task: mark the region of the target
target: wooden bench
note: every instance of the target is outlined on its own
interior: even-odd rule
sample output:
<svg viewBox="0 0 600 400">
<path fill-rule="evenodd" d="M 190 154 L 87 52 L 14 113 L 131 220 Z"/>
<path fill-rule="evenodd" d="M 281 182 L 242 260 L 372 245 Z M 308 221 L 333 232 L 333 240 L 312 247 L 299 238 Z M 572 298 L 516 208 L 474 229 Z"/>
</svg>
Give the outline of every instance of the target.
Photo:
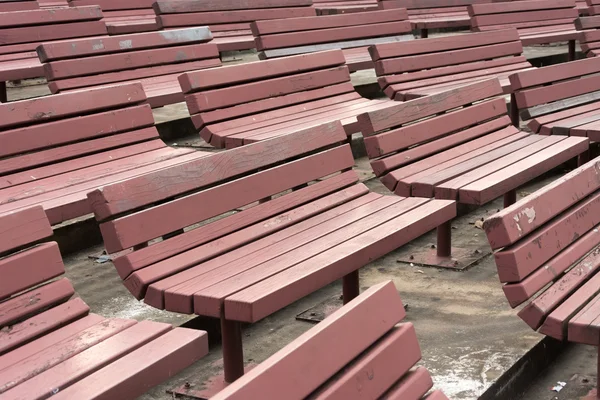
<svg viewBox="0 0 600 400">
<path fill-rule="evenodd" d="M 489 218 L 483 224 L 491 247 L 496 250 L 495 259 L 500 280 L 510 305 L 514 308 L 527 302 L 517 315 L 531 327 L 540 333 L 560 340 L 595 346 L 600 346 L 600 298 L 598 292 L 600 285 L 599 261 L 600 255 L 600 201 L 600 157 L 584 165 Z"/>
<path fill-rule="evenodd" d="M 313 0 L 313 6 L 316 10 L 318 15 L 332 15 L 379 10 L 379 5 L 377 0 Z"/>
<path fill-rule="evenodd" d="M 369 50 L 375 65 L 375 69 L 380 87 L 389 98 L 401 101 L 438 93 L 471 83 L 492 78 L 499 78 L 504 94 L 510 93 L 511 88 L 508 76 L 516 72 L 534 68 L 521 54 L 523 49 L 517 32 L 514 28 L 493 32 L 488 32 L 424 39 L 410 42 L 374 45 Z"/>
<path fill-rule="evenodd" d="M 218 45 L 220 52 L 254 49 L 255 45 L 254 38 L 250 29 L 250 23 L 257 20 L 264 20 L 312 16 L 316 16 L 316 12 L 312 5 L 312 0 L 262 0 L 251 2 L 243 0 L 204 0 L 172 1 L 156 1 L 154 8 L 161 28 L 169 29 L 202 25 L 208 25 L 214 36 L 214 42 Z"/>
<path fill-rule="evenodd" d="M 581 17 L 576 20 L 575 25 L 578 31 L 580 31 L 579 39 L 581 50 L 585 53 L 587 57 L 594 57 L 600 54 L 600 15 L 593 15 L 595 16 Z"/>
<path fill-rule="evenodd" d="M 262 398 L 267 390 L 272 399 L 302 400 L 306 398 L 317 399 L 421 399 L 431 388 L 433 384 L 431 376 L 425 367 L 413 368 L 422 356 L 413 323 L 401 322 L 406 316 L 403 304 L 392 281 L 387 281 L 372 287 L 289 344 L 211 399 L 218 400 L 241 400 Z M 431 400 L 448 399 L 441 391 L 437 390 L 423 398 Z M 305 369 L 307 365 L 311 366 L 310 372 Z"/>
<path fill-rule="evenodd" d="M 219 52 L 215 43 L 209 43 L 213 37 L 208 27 L 198 27 L 178 30 L 142 33 L 98 39 L 85 39 L 55 43 L 46 43 L 38 48 L 39 57 L 44 64 L 44 72 L 52 93 L 62 93 L 77 89 L 89 89 L 117 83 L 141 82 L 150 104 L 153 108 L 185 101 L 177 79 L 180 74 L 184 72 L 220 66 Z"/>
<path fill-rule="evenodd" d="M 96 5 L 100 6 L 104 14 L 104 19 L 109 34 L 114 35 L 137 33 L 160 30 L 155 13 L 152 7 L 155 0 L 130 0 L 126 1 L 120 0 L 69 0 L 69 6 L 75 6 Z"/>
<path fill-rule="evenodd" d="M 0 102 L 7 102 L 6 87 L 7 81 L 40 77 L 44 76 L 43 68 L 37 57 L 35 50 L 41 43 L 54 40 L 107 35 L 106 25 L 102 21 L 102 12 L 98 6 L 85 7 L 4 12 L 0 12 L 0 75 Z M 0 5 L 11 3 L 0 3 Z"/>
<path fill-rule="evenodd" d="M 465 28 L 469 29 L 471 26 L 470 18 L 467 7 L 472 4 L 479 4 L 490 3 L 492 0 L 379 0 L 380 9 L 402 8 L 406 8 L 412 25 L 413 29 L 419 30 L 422 38 L 427 38 L 430 29 Z"/>
<path fill-rule="evenodd" d="M 0 2 L 0 12 L 26 11 L 27 10 L 36 10 L 40 8 L 38 2 L 35 0 L 12 0 L 8 1 L 4 0 Z"/>
<path fill-rule="evenodd" d="M 521 72 L 510 77 L 513 93 L 513 103 L 531 131 L 545 135 L 566 135 L 582 137 L 588 137 L 592 141 L 600 141 L 600 80 L 597 74 L 600 69 L 600 58 L 595 57 L 541 68 L 534 71 Z"/>
<path fill-rule="evenodd" d="M 379 43 L 411 41 L 414 37 L 411 33 L 411 26 L 407 19 L 407 13 L 405 9 L 387 10 L 348 14 L 298 18 L 290 18 L 283 20 L 265 20 L 252 23 L 252 31 L 256 39 L 256 45 L 261 60 L 335 49 L 342 49 L 350 72 L 373 68 L 373 63 L 369 55 L 368 46 Z"/>
<path fill-rule="evenodd" d="M 513 27 L 518 29 L 521 40 L 524 46 L 562 42 L 568 41 L 568 50 L 569 60 L 575 60 L 575 43 L 579 36 L 574 25 L 575 20 L 580 15 L 575 5 L 575 0 L 526 0 L 524 1 L 510 1 L 496 2 L 489 4 L 474 4 L 469 6 L 472 30 L 479 32 L 486 31 L 491 31 Z"/>
<path fill-rule="evenodd" d="M 520 131 L 511 125 L 504 99 L 496 97 L 503 92 L 497 79 L 491 79 L 399 104 L 389 108 L 358 115 L 358 122 L 365 139 L 365 146 L 375 174 L 388 189 L 401 196 L 431 197 L 456 200 L 462 204 L 482 205 L 503 195 L 505 207 L 516 201 L 516 189 L 536 177 L 587 151 L 589 144 L 588 138 L 556 136 L 547 137 Z M 451 227 L 448 223 L 438 229 L 437 253 L 440 258 L 451 256 Z"/>
<path fill-rule="evenodd" d="M 323 52 L 223 67 L 217 69 L 198 71 L 183 74 L 180 78 L 182 89 L 186 94 L 186 101 L 193 123 L 203 139 L 212 146 L 231 148 L 319 125 L 327 122 L 340 120 L 348 136 L 359 131 L 355 115 L 367 111 L 391 106 L 395 103 L 388 100 L 367 100 L 354 91 L 342 51 L 334 50 Z"/>
<path fill-rule="evenodd" d="M 180 162 L 201 157 L 207 154 L 189 149 L 171 149 L 161 140 L 155 127 L 152 113 L 140 84 L 136 83 L 50 96 L 0 105 L 0 214 L 39 205 L 44 207 L 52 225 L 90 214 L 91 208 L 87 201 L 87 192 L 101 185 L 114 182 Z"/>
<path fill-rule="evenodd" d="M 114 264 L 125 285 L 135 297 L 154 307 L 180 313 L 221 318 L 225 380 L 230 383 L 243 374 L 241 322 L 252 323 L 343 277 L 345 303 L 358 295 L 358 269 L 454 217 L 456 213 L 455 202 L 446 200 L 408 199 L 371 193 L 353 170 L 354 160 L 342 126 L 339 122 L 332 122 L 302 131 L 227 151 L 214 153 L 203 159 L 183 163 L 113 185 L 101 187 L 88 195 L 100 227 L 107 252 L 116 255 Z M 121 250 L 134 249 L 119 256 Z"/>
<path fill-rule="evenodd" d="M 0 394 L 3 399 L 78 399 L 134 399 L 187 367 L 208 353 L 208 340 L 206 332 L 181 328 L 174 328 L 168 324 L 146 321 L 139 322 L 129 319 L 107 318 L 92 313 L 83 300 L 73 296 L 75 292 L 70 280 L 64 276 L 65 270 L 57 242 L 38 243 L 52 236 L 53 232 L 42 207 L 34 207 L 10 214 L 0 215 L 0 255 L 0 273 L 2 278 L 0 288 Z"/>
</svg>

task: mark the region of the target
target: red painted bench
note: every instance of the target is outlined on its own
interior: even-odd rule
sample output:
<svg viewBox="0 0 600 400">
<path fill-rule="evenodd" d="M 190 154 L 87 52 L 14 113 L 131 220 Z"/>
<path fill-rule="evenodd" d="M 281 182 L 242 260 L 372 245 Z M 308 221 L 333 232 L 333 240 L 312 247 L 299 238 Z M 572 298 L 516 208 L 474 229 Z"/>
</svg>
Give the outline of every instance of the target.
<svg viewBox="0 0 600 400">
<path fill-rule="evenodd" d="M 107 31 L 105 25 L 102 21 L 102 12 L 97 6 L 87 7 L 56 9 L 30 10 L 26 11 L 0 12 L 0 102 L 6 102 L 6 81 L 40 77 L 44 76 L 43 68 L 37 57 L 35 50 L 41 43 L 54 40 L 106 35 Z"/>
<path fill-rule="evenodd" d="M 306 398 L 315 399 L 421 399 L 433 386 L 432 378 L 425 367 L 417 367 L 412 369 L 422 356 L 413 323 L 401 322 L 407 314 L 392 280 L 374 286 L 331 315 L 212 398 L 216 400 L 242 400 L 263 398 L 266 391 L 272 399 L 302 400 Z M 430 400 L 448 399 L 441 391 L 437 390 L 423 398 Z M 306 369 L 307 364 L 311 366 L 310 371 Z"/>
<path fill-rule="evenodd" d="M 556 136 L 547 137 L 523 132 L 512 126 L 506 110 L 505 99 L 496 97 L 503 93 L 497 79 L 491 79 L 399 104 L 387 109 L 375 111 L 358 116 L 358 122 L 365 139 L 365 146 L 375 174 L 389 190 L 401 196 L 434 197 L 441 199 L 452 199 L 464 204 L 482 205 L 503 195 L 505 207 L 511 204 L 516 200 L 516 189 L 536 177 L 587 151 L 589 144 L 588 138 Z M 451 231 L 450 222 L 438 229 L 437 256 L 446 257 L 450 256 Z"/>
<path fill-rule="evenodd" d="M 395 8 L 406 8 L 413 28 L 420 31 L 422 38 L 427 38 L 430 29 L 461 28 L 471 28 L 471 23 L 467 8 L 470 4 L 479 4 L 490 3 L 492 0 L 379 0 L 380 8 L 384 9 Z"/>
<path fill-rule="evenodd" d="M 127 34 L 154 31 L 159 29 L 156 16 L 152 6 L 155 0 L 69 0 L 69 6 L 75 6 L 96 5 L 100 6 L 104 14 L 104 18 L 109 34 L 114 35 Z"/>
<path fill-rule="evenodd" d="M 206 155 L 189 149 L 173 149 L 165 145 L 154 126 L 153 116 L 141 86 L 137 83 L 50 96 L 0 105 L 0 214 L 39 205 L 44 207 L 52 225 L 92 213 L 85 194 L 98 186 L 118 181 L 150 171 Z"/>
<path fill-rule="evenodd" d="M 369 50 L 375 65 L 375 69 L 380 87 L 389 98 L 401 101 L 438 93 L 471 83 L 492 78 L 499 78 L 504 94 L 510 93 L 509 75 L 519 71 L 534 68 L 521 54 L 523 49 L 516 29 L 507 29 L 500 31 L 468 34 L 417 40 L 410 42 L 374 45 Z"/>
<path fill-rule="evenodd" d="M 35 0 L 13 0 L 9 1 L 3 0 L 5 1 L 0 1 L 0 12 L 26 11 L 27 10 L 36 10 L 40 8 L 38 2 Z"/>
<path fill-rule="evenodd" d="M 222 52 L 227 51 L 246 50 L 255 48 L 254 38 L 250 29 L 250 23 L 257 20 L 264 20 L 312 16 L 316 15 L 315 9 L 311 7 L 313 0 L 258 0 L 251 2 L 243 0 L 192 0 L 190 1 L 159 1 L 155 3 L 154 8 L 161 28 L 169 29 L 202 25 L 208 25 L 214 36 L 214 41 Z"/>
<path fill-rule="evenodd" d="M 207 332 L 174 327 L 168 324 L 146 321 L 110 318 L 90 313 L 90 309 L 81 298 L 73 297 L 75 292 L 71 282 L 64 276 L 65 270 L 57 242 L 41 242 L 54 234 L 42 207 L 34 207 L 14 213 L 0 215 L 0 252 L 4 257 L 0 259 L 0 300 L 0 397 L 5 400 L 20 399 L 134 399 L 187 367 L 208 353 Z"/>
<path fill-rule="evenodd" d="M 600 15 L 593 15 L 595 16 L 581 17 L 576 20 L 575 25 L 578 31 L 580 31 L 579 40 L 582 51 L 589 57 L 594 57 L 600 54 Z"/>
<path fill-rule="evenodd" d="M 510 77 L 513 91 L 513 101 L 523 120 L 528 121 L 527 125 L 532 132 L 548 135 L 552 134 L 588 137 L 592 141 L 600 141 L 600 80 L 597 75 L 600 68 L 600 58 L 595 57 L 541 68 L 534 71 L 521 72 Z"/>
<path fill-rule="evenodd" d="M 220 318 L 221 324 L 226 381 L 231 382 L 243 374 L 241 322 L 252 323 L 339 279 L 344 280 L 344 298 L 346 302 L 358 295 L 358 269 L 454 217 L 456 213 L 455 202 L 446 200 L 408 199 L 371 193 L 353 170 L 354 159 L 340 122 L 333 122 L 228 151 L 214 153 L 202 159 L 184 163 L 112 185 L 101 187 L 88 195 L 101 229 L 107 253 L 114 254 L 126 249 L 134 249 L 115 258 L 114 264 L 125 285 L 135 297 L 154 307 L 174 312 Z"/>
<path fill-rule="evenodd" d="M 252 23 L 252 31 L 256 39 L 256 45 L 261 60 L 335 49 L 343 49 L 347 65 L 351 72 L 373 68 L 373 63 L 369 55 L 368 46 L 379 43 L 412 41 L 413 37 L 410 24 L 407 20 L 407 13 L 405 9 L 396 9 L 358 13 L 299 18 L 291 18 L 279 20 L 265 20 Z"/>
<path fill-rule="evenodd" d="M 194 125 L 204 140 L 215 147 L 236 147 L 332 121 L 341 121 L 348 135 L 359 132 L 355 116 L 365 111 L 388 107 L 395 104 L 388 100 L 367 100 L 354 91 L 342 51 L 333 50 L 325 52 L 307 54 L 187 73 L 180 77 L 181 86 L 186 95 L 186 102 Z"/>
<path fill-rule="evenodd" d="M 332 15 L 379 10 L 379 5 L 377 0 L 313 0 L 313 6 L 316 10 L 318 15 Z"/>
<path fill-rule="evenodd" d="M 184 72 L 220 66 L 219 52 L 215 43 L 209 43 L 212 38 L 210 30 L 206 27 L 142 33 L 98 39 L 85 39 L 55 43 L 46 43 L 38 48 L 39 57 L 44 64 L 45 75 L 52 93 L 62 93 L 77 89 L 89 89 L 117 83 L 141 82 L 149 102 L 153 108 L 185 101 L 177 79 L 180 74 Z"/>
<path fill-rule="evenodd" d="M 495 259 L 500 280 L 509 303 L 514 308 L 526 303 L 518 314 L 532 329 L 556 339 L 595 346 L 600 346 L 600 298 L 598 293 L 600 285 L 600 230 L 600 158 L 591 161 L 486 220 L 484 226 L 491 247 L 496 250 Z"/>
<path fill-rule="evenodd" d="M 486 31 L 491 31 L 513 27 L 518 29 L 521 40 L 524 46 L 569 41 L 569 60 L 573 60 L 575 56 L 575 42 L 579 38 L 573 22 L 580 15 L 575 6 L 575 0 L 526 0 L 524 1 L 510 1 L 496 2 L 489 4 L 476 4 L 469 6 L 472 30 L 479 32 Z"/>
</svg>

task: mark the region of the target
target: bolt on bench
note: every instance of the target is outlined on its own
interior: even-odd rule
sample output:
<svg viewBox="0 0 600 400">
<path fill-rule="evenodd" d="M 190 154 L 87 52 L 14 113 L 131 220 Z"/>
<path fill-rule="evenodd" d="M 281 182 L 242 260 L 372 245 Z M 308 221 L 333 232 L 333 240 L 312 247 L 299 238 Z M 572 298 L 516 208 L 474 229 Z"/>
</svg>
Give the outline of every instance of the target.
<svg viewBox="0 0 600 400">
<path fill-rule="evenodd" d="M 43 205 L 52 225 L 90 214 L 92 210 L 87 201 L 87 192 L 99 186 L 207 155 L 190 149 L 172 149 L 161 140 L 155 127 L 152 113 L 140 84 L 136 83 L 74 92 L 9 103 L 0 105 L 0 214 L 39 205 Z"/>
<path fill-rule="evenodd" d="M 120 0 L 68 0 L 71 7 L 75 6 L 94 5 L 100 6 L 104 14 L 104 20 L 109 34 L 112 35 L 137 33 L 151 31 L 155 31 L 159 29 L 156 16 L 152 7 L 153 3 L 157 0 L 130 0 L 126 1 Z"/>
<path fill-rule="evenodd" d="M 576 7 L 575 0 L 526 0 L 524 1 L 506 1 L 487 4 L 474 4 L 469 6 L 469 14 L 471 18 L 472 31 L 491 31 L 513 27 L 518 29 L 523 46 L 554 43 L 568 41 L 568 50 L 569 60 L 575 60 L 575 42 L 579 37 L 573 22 L 578 18 L 579 12 Z"/>
<path fill-rule="evenodd" d="M 373 68 L 373 63 L 369 55 L 367 46 L 379 43 L 410 41 L 414 39 L 406 10 L 402 9 L 386 10 L 338 15 L 270 20 L 253 22 L 251 27 L 256 41 L 256 47 L 262 60 L 334 49 L 342 49 L 350 72 Z"/>
<path fill-rule="evenodd" d="M 184 74 L 179 77 L 182 90 L 186 95 L 186 103 L 194 125 L 206 142 L 216 147 L 232 148 L 316 126 L 330 121 L 341 121 L 347 135 L 359 132 L 356 117 L 359 113 L 389 107 L 396 103 L 386 100 L 370 100 L 362 97 L 354 90 L 342 50 L 327 51 L 199 71 Z"/>
<path fill-rule="evenodd" d="M 519 112 L 523 120 L 528 121 L 527 125 L 533 132 L 545 135 L 566 135 L 582 137 L 587 137 L 592 141 L 600 141 L 600 78 L 596 75 L 600 69 L 600 59 L 595 57 L 541 68 L 534 71 L 523 72 L 510 76 L 513 93 L 513 103 L 516 108 L 515 113 L 517 122 Z"/>
<path fill-rule="evenodd" d="M 57 43 L 45 43 L 37 49 L 52 94 L 61 93 L 77 89 L 90 89 L 117 83 L 141 82 L 150 105 L 154 108 L 185 101 L 179 85 L 177 78 L 183 72 L 220 66 L 219 52 L 216 45 L 211 42 L 213 36 L 207 26 L 177 30 L 141 33 L 97 39 L 83 39 Z"/>
<path fill-rule="evenodd" d="M 465 28 L 470 29 L 471 23 L 467 7 L 472 4 L 477 4 L 490 3 L 492 0 L 379 0 L 380 9 L 401 8 L 407 8 L 410 21 L 414 30 L 420 30 L 421 38 L 427 38 L 430 29 Z"/>
<path fill-rule="evenodd" d="M 89 313 L 90 309 L 80 298 L 72 298 L 75 292 L 71 283 L 64 275 L 64 264 L 56 242 L 37 243 L 52 236 L 50 224 L 42 208 L 34 207 L 14 213 L 0 215 L 0 276 L 0 397 L 5 400 L 16 399 L 135 399 L 151 388 L 161 383 L 209 353 L 207 332 L 181 328 L 162 323 L 121 319 L 109 319 Z"/>
<path fill-rule="evenodd" d="M 476 83 L 403 103 L 387 109 L 362 114 L 357 117 L 374 173 L 388 189 L 398 195 L 455 200 L 462 204 L 482 205 L 504 195 L 504 207 L 516 202 L 516 189 L 536 177 L 588 151 L 589 143 L 588 138 L 574 137 L 533 135 L 513 127 L 508 116 L 504 99 L 496 97 L 503 93 L 497 78 Z M 456 267 L 455 259 L 451 259 L 451 226 L 448 222 L 438 228 L 437 256 L 424 255 L 428 261 L 415 263 Z M 462 258 L 462 254 L 455 254 L 458 258 Z"/>
<path fill-rule="evenodd" d="M 157 308 L 180 313 L 201 315 L 221 319 L 225 381 L 232 382 L 244 374 L 241 323 L 255 323 L 303 297 L 342 278 L 345 303 L 358 295 L 358 269 L 456 216 L 456 207 L 454 201 L 385 196 L 370 192 L 352 169 L 354 162 L 349 144 L 342 144 L 347 136 L 338 121 L 317 127 L 212 155 L 97 189 L 88 195 L 101 229 L 107 253 L 114 254 L 130 248 L 134 250 L 116 257 L 114 264 L 125 285 L 134 296 Z"/>
<path fill-rule="evenodd" d="M 216 400 L 241 400 L 262 398 L 268 390 L 269 398 L 293 400 L 311 399 L 346 400 L 361 398 L 368 399 L 421 399 L 429 391 L 433 384 L 430 374 L 423 366 L 412 369 L 422 356 L 413 324 L 409 322 L 400 323 L 407 315 L 393 282 L 387 281 L 372 287 L 321 322 L 212 398 Z M 437 389 L 424 398 L 430 400 L 440 400 L 448 398 Z"/>
<path fill-rule="evenodd" d="M 4 12 L 0 12 L 0 71 L 0 103 L 7 102 L 6 83 L 8 81 L 35 78 L 44 76 L 43 66 L 38 59 L 35 50 L 41 43 L 54 40 L 79 38 L 89 36 L 99 36 L 107 34 L 106 26 L 102 20 L 102 12 L 98 6 L 85 7 Z M 0 11 L 3 4 L 13 4 L 11 3 L 0 3 Z"/>
<path fill-rule="evenodd" d="M 491 248 L 497 250 L 495 260 L 506 297 L 513 308 L 527 302 L 518 314 L 532 329 L 559 340 L 595 346 L 600 346 L 600 247 L 600 158 L 591 161 L 486 220 L 484 226 Z"/>
<path fill-rule="evenodd" d="M 208 25 L 214 36 L 214 40 L 220 52 L 255 49 L 255 41 L 249 26 L 252 21 L 313 16 L 317 13 L 312 7 L 312 0 L 264 0 L 248 2 L 247 0 L 200 0 L 170 1 L 156 1 L 154 8 L 161 28 L 168 29 L 204 25 Z"/>
<path fill-rule="evenodd" d="M 401 101 L 429 95 L 452 89 L 459 86 L 496 77 L 499 79 L 503 90 L 503 94 L 510 93 L 509 75 L 518 71 L 535 68 L 522 55 L 523 50 L 517 31 L 513 28 L 500 31 L 468 34 L 419 40 L 401 43 L 378 44 L 369 48 L 380 87 L 389 98 Z"/>
</svg>

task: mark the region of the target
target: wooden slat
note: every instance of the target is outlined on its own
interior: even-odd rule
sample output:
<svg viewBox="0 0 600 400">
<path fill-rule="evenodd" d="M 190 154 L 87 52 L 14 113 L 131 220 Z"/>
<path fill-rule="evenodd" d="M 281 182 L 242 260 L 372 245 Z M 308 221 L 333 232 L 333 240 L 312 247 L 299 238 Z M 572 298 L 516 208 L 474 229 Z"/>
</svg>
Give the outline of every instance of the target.
<svg viewBox="0 0 600 400">
<path fill-rule="evenodd" d="M 15 27 L 2 29 L 2 36 L 3 44 L 20 44 L 34 42 L 34 43 L 78 37 L 95 36 L 106 35 L 107 31 L 104 21 L 87 21 L 83 22 L 75 22 L 59 24 L 41 25 L 34 28 L 28 27 Z"/>
<path fill-rule="evenodd" d="M 90 6 L 86 7 L 73 7 L 60 9 L 28 11 L 16 12 L 9 14 L 0 13 L 0 28 L 16 26 L 43 25 L 50 24 L 55 24 L 63 22 L 94 20 L 100 20 L 103 16 L 100 7 L 96 6 Z"/>
<path fill-rule="evenodd" d="M 128 84 L 80 91 L 54 96 L 49 96 L 15 102 L 0 104 L 0 128 L 5 128 L 27 123 L 38 122 L 87 113 L 127 105 L 134 105 L 145 101 L 146 97 L 142 86 L 138 83 Z"/>
<path fill-rule="evenodd" d="M 322 322 L 271 357 L 254 368 L 235 382 L 213 397 L 214 400 L 223 400 L 246 399 L 262 396 L 265 385 L 269 386 L 270 393 L 276 398 L 285 398 L 291 396 L 298 398 L 306 397 L 334 374 L 347 364 L 405 317 L 405 312 L 393 282 L 385 282 L 371 287 L 359 297 L 335 312 Z M 290 369 L 309 361 L 316 367 L 305 370 L 304 380 L 294 379 L 294 374 L 289 373 Z M 340 334 L 355 331 L 356 335 Z M 361 326 L 361 330 L 355 330 L 357 324 Z M 314 363 L 315 358 L 319 359 L 319 363 Z"/>
<path fill-rule="evenodd" d="M 186 44 L 203 43 L 212 39 L 212 35 L 210 31 L 207 27 L 196 27 L 194 28 L 169 30 L 165 31 L 109 37 L 63 41 L 49 43 L 45 43 L 38 48 L 38 54 L 41 62 L 47 62 L 78 57 L 106 54 L 123 51 L 131 51 L 144 50 L 166 46 L 171 46 L 181 44 Z"/>
<path fill-rule="evenodd" d="M 127 9 L 140 9 L 151 8 L 155 0 L 130 0 L 125 3 L 120 0 L 69 0 L 69 3 L 73 6 L 77 6 L 98 5 L 105 11 Z"/>
<path fill-rule="evenodd" d="M 513 205 L 500 211 L 483 223 L 489 242 L 493 249 L 501 248 L 513 243 L 541 226 L 554 217 L 594 191 L 600 188 L 600 160 L 594 160 L 574 170 L 541 189 L 522 199 Z M 573 196 L 563 196 L 564 193 L 569 193 Z"/>
<path fill-rule="evenodd" d="M 453 201 L 435 200 L 391 220 L 365 233 L 343 243 L 308 260 L 260 282 L 247 289 L 230 296 L 225 300 L 225 314 L 228 319 L 252 322 L 258 321 L 277 310 L 361 267 L 373 259 L 387 253 L 447 221 L 456 216 L 456 205 Z"/>
<path fill-rule="evenodd" d="M 570 320 L 568 330 L 568 337 L 570 341 L 591 345 L 593 346 L 597 344 L 597 340 L 600 327 L 600 296 L 596 296 L 575 316 Z"/>
<path fill-rule="evenodd" d="M 207 0 L 202 2 L 176 1 L 158 1 L 154 7 L 157 14 L 162 13 L 204 12 L 213 11 L 240 10 L 244 10 L 250 8 L 259 9 L 267 8 L 286 7 L 309 6 L 313 5 L 311 0 L 254 0 L 249 8 L 248 1 L 242 0 L 230 0 L 226 1 L 218 0 Z"/>
<path fill-rule="evenodd" d="M 92 398 L 100 400 L 104 399 L 109 400 L 121 397 L 136 398 L 143 394 L 154 386 L 167 380 L 180 371 L 197 361 L 208 353 L 208 338 L 206 332 L 182 328 L 176 328 L 96 372 L 55 395 L 56 399 Z"/>
<path fill-rule="evenodd" d="M 381 398 L 381 400 L 418 400 L 430 390 L 433 385 L 432 379 L 428 371 L 423 367 L 418 367 L 407 374 L 404 378 L 400 380 L 394 385 Z"/>
<path fill-rule="evenodd" d="M 535 0 L 526 0 L 524 1 L 508 1 L 485 4 L 473 4 L 468 7 L 470 15 L 487 14 L 506 13 L 539 10 L 575 7 L 575 0 L 546 0 L 542 2 Z"/>
<path fill-rule="evenodd" d="M 34 207 L 20 212 L 5 214 L 0 217 L 0 254 L 35 242 L 42 239 L 52 236 L 53 232 L 42 207 Z"/>
<path fill-rule="evenodd" d="M 600 68 L 600 59 L 596 58 L 589 58 L 570 62 L 569 65 L 561 64 L 553 65 L 529 71 L 525 71 L 514 74 L 509 77 L 511 84 L 512 90 L 523 89 L 546 84 L 590 74 L 595 74 Z"/>
<path fill-rule="evenodd" d="M 284 8 L 252 9 L 225 11 L 203 12 L 197 12 L 170 14 L 158 14 L 159 23 L 163 28 L 172 27 L 179 27 L 199 25 L 208 25 L 214 34 L 218 32 L 233 32 L 241 30 L 250 30 L 250 23 L 256 21 L 263 20 L 286 19 L 315 16 L 315 10 L 311 7 L 286 7 Z"/>
</svg>

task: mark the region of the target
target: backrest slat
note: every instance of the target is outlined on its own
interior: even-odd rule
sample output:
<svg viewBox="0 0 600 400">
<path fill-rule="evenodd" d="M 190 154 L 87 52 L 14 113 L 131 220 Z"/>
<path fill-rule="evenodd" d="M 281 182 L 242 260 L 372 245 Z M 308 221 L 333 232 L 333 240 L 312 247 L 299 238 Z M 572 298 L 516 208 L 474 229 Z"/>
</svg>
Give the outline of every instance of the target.
<svg viewBox="0 0 600 400">
<path fill-rule="evenodd" d="M 44 211 L 42 207 L 38 206 L 19 212 L 11 213 L 0 216 L 0 254 L 10 251 L 51 236 L 53 232 Z"/>
<path fill-rule="evenodd" d="M 0 29 L 17 26 L 19 27 L 73 22 L 100 20 L 103 16 L 101 9 L 97 6 L 87 6 L 83 7 L 58 9 L 48 9 L 36 11 L 26 11 L 9 13 L 0 13 Z"/>
<path fill-rule="evenodd" d="M 168 1 L 155 3 L 157 8 L 163 13 L 196 12 L 235 10 L 242 10 L 248 8 L 248 2 L 245 0 L 231 0 L 224 2 L 220 0 L 188 1 Z M 252 2 L 252 8 L 262 8 L 285 7 L 308 6 L 312 5 L 312 0 L 256 0 Z"/>
</svg>

